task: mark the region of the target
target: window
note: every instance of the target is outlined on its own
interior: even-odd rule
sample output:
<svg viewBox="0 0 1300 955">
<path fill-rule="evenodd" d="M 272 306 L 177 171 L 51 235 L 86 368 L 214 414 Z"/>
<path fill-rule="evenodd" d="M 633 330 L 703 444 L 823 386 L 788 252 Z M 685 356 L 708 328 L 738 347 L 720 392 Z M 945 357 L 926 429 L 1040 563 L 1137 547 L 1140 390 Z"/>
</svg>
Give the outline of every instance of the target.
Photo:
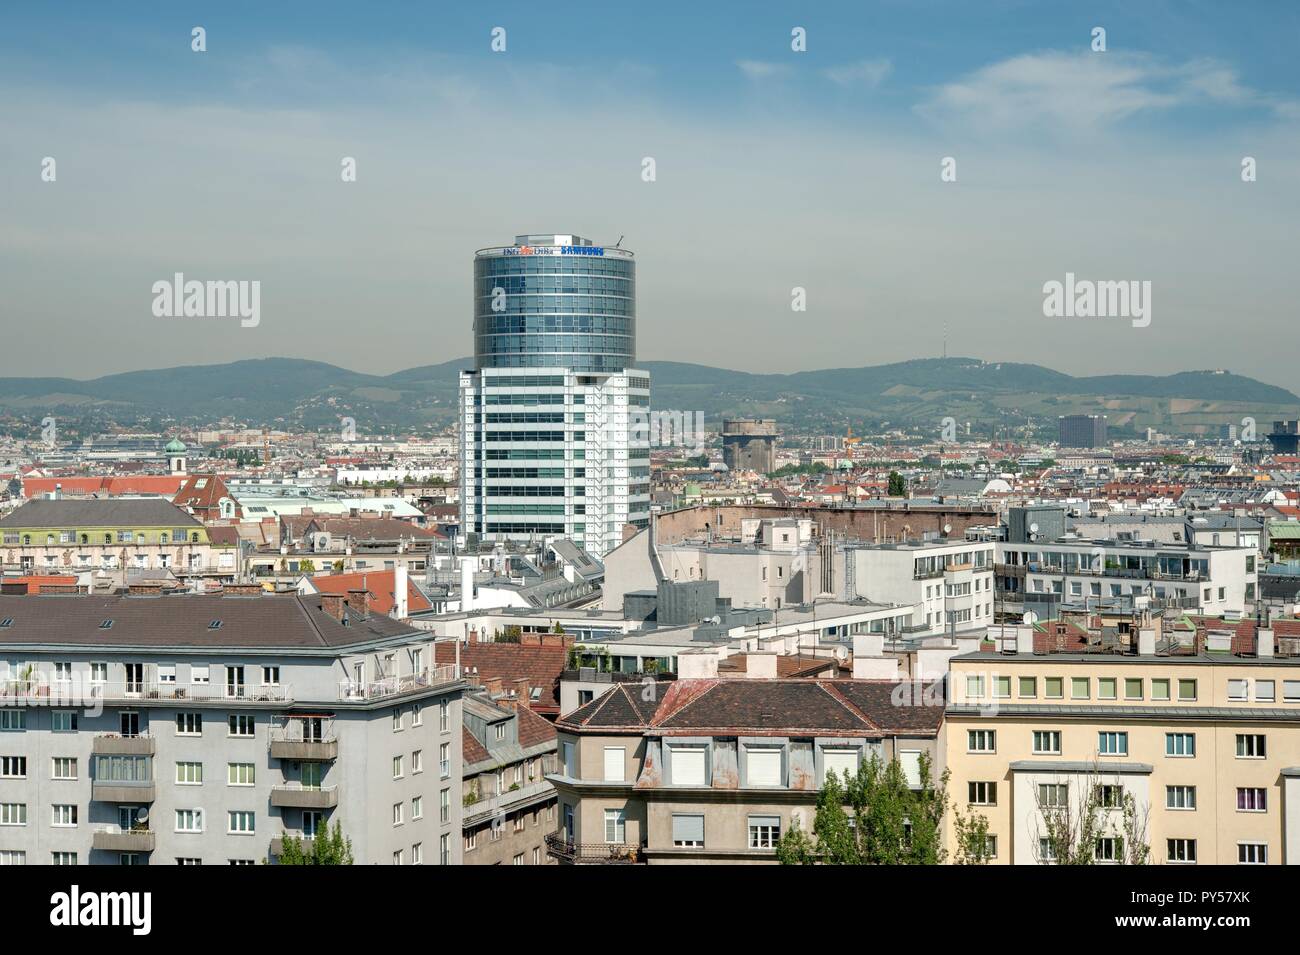
<svg viewBox="0 0 1300 955">
<path fill-rule="evenodd" d="M 782 766 L 782 750 L 774 747 L 746 747 L 746 782 L 749 787 L 777 787 L 783 785 Z"/>
<path fill-rule="evenodd" d="M 175 767 L 175 783 L 182 785 L 201 785 L 203 781 L 203 766 L 201 762 L 176 762 Z"/>
<path fill-rule="evenodd" d="M 449 731 L 449 719 L 450 703 L 445 700 L 439 702 L 439 731 L 444 732 Z"/>
<path fill-rule="evenodd" d="M 1154 701 L 1170 701 L 1170 680 L 1163 678 L 1151 680 L 1151 699 Z"/>
<path fill-rule="evenodd" d="M 176 735 L 197 736 L 202 734 L 202 712 L 181 712 L 176 714 Z"/>
<path fill-rule="evenodd" d="M 1244 679 L 1229 679 L 1227 688 L 1228 699 L 1232 701 L 1246 701 L 1248 698 L 1248 691 L 1249 681 Z"/>
<path fill-rule="evenodd" d="M 0 712 L 0 731 L 18 732 L 25 730 L 25 710 L 3 709 Z"/>
<path fill-rule="evenodd" d="M 1054 862 L 1056 858 L 1055 848 L 1051 839 L 1047 837 L 1039 837 L 1038 861 L 1043 862 Z"/>
<path fill-rule="evenodd" d="M 439 748 L 440 777 L 444 779 L 450 777 L 450 745 L 446 743 L 442 743 Z"/>
<path fill-rule="evenodd" d="M 101 684 L 107 682 L 107 663 L 101 662 L 92 662 L 90 665 L 90 683 Z"/>
<path fill-rule="evenodd" d="M 1166 808 L 1172 810 L 1196 810 L 1196 790 L 1195 786 L 1177 785 L 1166 786 Z"/>
<path fill-rule="evenodd" d="M 12 779 L 22 779 L 27 777 L 27 758 L 22 756 L 0 757 L 0 777 Z"/>
<path fill-rule="evenodd" d="M 477 831 L 473 831 L 465 835 L 464 840 L 464 848 L 467 852 L 475 849 L 477 841 Z"/>
<path fill-rule="evenodd" d="M 179 833 L 201 833 L 203 829 L 203 811 L 199 809 L 177 809 L 175 813 L 175 831 Z"/>
<path fill-rule="evenodd" d="M 1264 759 L 1266 755 L 1266 743 L 1264 734 L 1236 734 L 1236 758 Z"/>
<path fill-rule="evenodd" d="M 1097 694 L 1099 700 L 1115 700 L 1117 697 L 1117 686 L 1116 679 L 1112 677 L 1100 677 L 1097 682 Z"/>
<path fill-rule="evenodd" d="M 1011 676 L 995 676 L 993 681 L 994 693 L 995 698 L 1003 699 L 1011 697 Z"/>
<path fill-rule="evenodd" d="M 1033 754 L 1042 754 L 1059 755 L 1061 751 L 1061 731 L 1033 731 Z"/>
<path fill-rule="evenodd" d="M 1098 733 L 1098 754 L 1103 755 L 1128 756 L 1128 732 L 1103 732 Z"/>
<path fill-rule="evenodd" d="M 76 852 L 57 851 L 51 853 L 51 865 L 72 865 L 74 866 L 78 864 L 78 856 Z"/>
<path fill-rule="evenodd" d="M 404 804 L 400 802 L 392 804 L 392 826 L 399 826 L 404 824 Z"/>
<path fill-rule="evenodd" d="M 55 710 L 52 714 L 52 732 L 76 732 L 78 724 L 77 712 L 69 710 Z"/>
<path fill-rule="evenodd" d="M 1252 787 L 1237 787 L 1237 812 L 1257 812 L 1261 813 L 1267 811 L 1267 792 L 1264 788 Z"/>
<path fill-rule="evenodd" d="M 704 816 L 700 814 L 672 814 L 672 826 L 673 846 L 683 848 L 704 848 Z"/>
<path fill-rule="evenodd" d="M 1258 702 L 1275 702 L 1275 680 L 1255 680 L 1255 700 Z"/>
<path fill-rule="evenodd" d="M 625 778 L 625 749 L 621 747 L 604 747 L 604 782 L 623 782 Z"/>
<path fill-rule="evenodd" d="M 412 726 L 417 727 L 423 725 L 422 708 L 422 704 L 412 704 Z M 414 651 L 414 659 L 413 672 L 419 674 L 422 669 L 419 663 L 419 650 Z"/>
<path fill-rule="evenodd" d="M 975 753 L 995 753 L 996 730 L 968 730 L 968 752 Z"/>
<path fill-rule="evenodd" d="M 411 815 L 413 820 L 418 820 L 423 818 L 422 796 L 414 796 L 412 799 L 412 808 Z"/>
<path fill-rule="evenodd" d="M 1096 793 L 1097 803 L 1102 809 L 1113 809 L 1120 808 L 1123 804 L 1123 790 L 1122 786 L 1110 784 L 1097 785 Z"/>
<path fill-rule="evenodd" d="M 19 850 L 0 850 L 0 866 L 17 866 L 26 865 L 26 855 L 25 851 Z"/>
<path fill-rule="evenodd" d="M 1052 784 L 1038 784 L 1038 802 L 1040 807 L 1049 808 L 1062 807 L 1068 805 L 1068 788 L 1067 784 L 1052 783 Z"/>
<path fill-rule="evenodd" d="M 1291 703 L 1300 702 L 1300 681 L 1290 680 L 1283 680 L 1283 698 L 1285 702 Z"/>
<path fill-rule="evenodd" d="M 417 843 L 412 845 L 411 852 L 412 865 L 418 865 L 422 864 L 422 843 Z"/>
<path fill-rule="evenodd" d="M 1124 682 L 1126 700 L 1143 700 L 1143 680 L 1140 678 L 1126 678 Z"/>
<path fill-rule="evenodd" d="M 625 809 L 604 809 L 604 841 L 608 844 L 623 844 L 626 838 L 625 825 Z"/>
<path fill-rule="evenodd" d="M 1166 733 L 1165 737 L 1166 745 L 1166 756 L 1173 757 L 1194 757 L 1196 753 L 1195 742 L 1195 735 L 1190 733 Z"/>
<path fill-rule="evenodd" d="M 1090 679 L 1086 677 L 1073 677 L 1071 680 L 1071 699 L 1089 699 L 1090 693 Z"/>
<path fill-rule="evenodd" d="M 706 763 L 707 748 L 702 746 L 674 746 L 670 748 L 671 758 L 671 785 L 694 786 L 707 786 Z"/>
<path fill-rule="evenodd" d="M 748 846 L 752 849 L 774 849 L 780 839 L 780 816 L 749 816 L 748 821 Z"/>
<path fill-rule="evenodd" d="M 27 822 L 27 806 L 23 803 L 0 803 L 0 826 L 25 826 Z"/>
<path fill-rule="evenodd" d="M 255 735 L 255 722 L 252 714 L 235 714 L 228 717 L 228 735 L 232 737 L 250 738 Z"/>
<path fill-rule="evenodd" d="M 392 779 L 399 779 L 403 777 L 403 758 L 400 754 L 396 756 L 392 757 Z"/>
<path fill-rule="evenodd" d="M 253 834 L 255 830 L 255 813 L 251 811 L 229 811 L 228 816 L 228 834 Z"/>
<path fill-rule="evenodd" d="M 191 684 L 196 685 L 206 685 L 210 683 L 210 667 L 206 664 L 191 664 Z"/>
<path fill-rule="evenodd" d="M 972 699 L 982 699 L 985 695 L 985 679 L 983 675 L 967 675 L 966 680 L 966 697 Z"/>
<path fill-rule="evenodd" d="M 1196 864 L 1196 839 L 1170 838 L 1167 841 L 1167 861 L 1172 864 Z"/>
<path fill-rule="evenodd" d="M 824 775 L 828 777 L 831 772 L 835 772 L 842 780 L 846 780 L 857 775 L 858 770 L 859 756 L 859 749 L 823 749 L 823 763 Z"/>
<path fill-rule="evenodd" d="M 449 822 L 450 816 L 450 789 L 442 789 L 440 793 L 439 816 L 441 824 Z"/>
<path fill-rule="evenodd" d="M 444 865 L 450 865 L 450 837 L 447 833 L 440 836 L 439 849 L 439 864 Z"/>
<path fill-rule="evenodd" d="M 176 680 L 176 668 L 175 664 L 159 664 L 157 669 L 158 681 L 161 684 L 175 684 Z"/>
<path fill-rule="evenodd" d="M 400 732 L 403 728 L 403 710 L 399 707 L 392 712 L 392 728 L 394 732 Z"/>
<path fill-rule="evenodd" d="M 228 763 L 228 786 L 255 786 L 255 763 Z"/>
<path fill-rule="evenodd" d="M 411 768 L 412 774 L 418 774 L 422 772 L 422 750 L 414 750 L 411 755 Z"/>
<path fill-rule="evenodd" d="M 280 666 L 264 666 L 262 669 L 263 677 L 262 681 L 265 686 L 280 686 Z"/>
<path fill-rule="evenodd" d="M 1259 865 L 1267 864 L 1267 845 L 1262 843 L 1238 843 L 1238 864 Z"/>
<path fill-rule="evenodd" d="M 54 757 L 52 760 L 52 779 L 57 780 L 75 780 L 78 778 L 77 767 L 77 759 L 69 757 Z"/>
<path fill-rule="evenodd" d="M 1197 698 L 1197 681 L 1194 679 L 1180 679 L 1178 682 L 1178 698 L 1180 702 L 1194 702 Z"/>
<path fill-rule="evenodd" d="M 77 805 L 72 804 L 55 804 L 52 808 L 52 818 L 51 825 L 55 827 L 76 827 L 78 819 Z"/>
<path fill-rule="evenodd" d="M 972 805 L 993 806 L 997 801 L 997 782 L 968 782 L 968 803 Z"/>
<path fill-rule="evenodd" d="M 1037 694 L 1037 678 L 1030 676 L 1021 676 L 1018 680 L 1018 695 L 1023 698 L 1034 698 Z"/>
<path fill-rule="evenodd" d="M 1058 676 L 1050 676 L 1044 678 L 1045 697 L 1051 699 L 1059 699 L 1063 697 L 1063 678 Z"/>
<path fill-rule="evenodd" d="M 1102 837 L 1097 840 L 1094 855 L 1095 860 L 1099 862 L 1111 862 L 1116 861 L 1118 857 L 1117 846 L 1117 840 L 1113 837 Z"/>
<path fill-rule="evenodd" d="M 503 741 L 506 739 L 507 731 L 507 722 L 496 723 L 494 727 L 495 741 Z"/>
</svg>

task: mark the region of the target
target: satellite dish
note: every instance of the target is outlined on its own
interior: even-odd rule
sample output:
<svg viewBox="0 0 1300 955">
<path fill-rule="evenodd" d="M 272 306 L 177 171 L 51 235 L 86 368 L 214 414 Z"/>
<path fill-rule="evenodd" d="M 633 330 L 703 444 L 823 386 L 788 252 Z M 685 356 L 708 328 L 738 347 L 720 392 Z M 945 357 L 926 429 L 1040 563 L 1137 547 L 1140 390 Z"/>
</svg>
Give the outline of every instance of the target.
<svg viewBox="0 0 1300 955">
<path fill-rule="evenodd" d="M 1035 522 L 1031 522 L 1029 525 L 1029 531 L 1036 534 L 1039 529 L 1039 525 Z"/>
<path fill-rule="evenodd" d="M 946 536 L 952 529 L 950 524 L 946 523 L 943 526 L 943 531 Z"/>
<path fill-rule="evenodd" d="M 1023 615 L 1022 622 L 1027 625 L 1031 625 L 1037 622 L 1038 616 L 1034 611 L 1026 611 Z"/>
<path fill-rule="evenodd" d="M 137 821 L 142 823 L 147 821 L 149 817 L 149 812 L 147 807 L 142 807 L 137 810 L 136 817 Z"/>
</svg>

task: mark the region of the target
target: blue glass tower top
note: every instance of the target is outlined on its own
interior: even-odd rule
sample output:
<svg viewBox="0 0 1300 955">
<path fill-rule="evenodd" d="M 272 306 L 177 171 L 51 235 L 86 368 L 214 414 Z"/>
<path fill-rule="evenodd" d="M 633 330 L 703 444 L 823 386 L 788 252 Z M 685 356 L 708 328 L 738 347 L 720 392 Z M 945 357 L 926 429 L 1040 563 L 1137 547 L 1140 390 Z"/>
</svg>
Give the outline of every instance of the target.
<svg viewBox="0 0 1300 955">
<path fill-rule="evenodd" d="M 516 235 L 514 245 L 478 250 L 474 265 L 474 327 L 476 368 L 561 368 L 590 373 L 616 373 L 635 365 L 635 265 L 631 251 L 616 247 L 603 247 L 575 234 Z"/>
</svg>

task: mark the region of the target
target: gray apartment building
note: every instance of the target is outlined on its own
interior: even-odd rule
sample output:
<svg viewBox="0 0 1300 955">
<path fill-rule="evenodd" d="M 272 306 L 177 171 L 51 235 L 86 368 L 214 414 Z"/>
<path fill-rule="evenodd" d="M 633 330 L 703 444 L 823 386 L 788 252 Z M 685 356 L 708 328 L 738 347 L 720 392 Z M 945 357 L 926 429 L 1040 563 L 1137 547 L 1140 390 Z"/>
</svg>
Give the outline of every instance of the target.
<svg viewBox="0 0 1300 955">
<path fill-rule="evenodd" d="M 1059 445 L 1064 448 L 1101 448 L 1107 446 L 1107 418 L 1103 415 L 1068 415 L 1059 417 Z"/>
<path fill-rule="evenodd" d="M 337 821 L 352 844 L 355 864 L 457 864 L 461 862 L 462 697 L 469 684 L 455 664 L 436 667 L 430 635 L 370 611 L 368 595 L 234 595 L 95 596 L 0 596 L 0 864 L 274 864 L 288 835 L 308 838 Z"/>
</svg>

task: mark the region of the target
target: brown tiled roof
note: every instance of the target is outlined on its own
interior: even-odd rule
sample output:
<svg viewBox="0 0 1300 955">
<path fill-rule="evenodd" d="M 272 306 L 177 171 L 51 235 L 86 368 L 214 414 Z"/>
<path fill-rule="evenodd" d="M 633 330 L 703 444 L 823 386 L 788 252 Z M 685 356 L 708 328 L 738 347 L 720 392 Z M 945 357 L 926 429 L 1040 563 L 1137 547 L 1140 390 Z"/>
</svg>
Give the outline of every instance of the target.
<svg viewBox="0 0 1300 955">
<path fill-rule="evenodd" d="M 520 745 L 526 748 L 555 741 L 556 735 L 554 724 L 525 706 L 519 705 L 516 711 L 518 715 L 518 732 Z"/>
<path fill-rule="evenodd" d="M 943 718 L 943 693 L 935 694 L 932 701 L 925 692 L 897 694 L 900 684 L 890 681 L 787 679 L 761 680 L 679 680 L 650 694 L 641 684 L 616 684 L 610 692 L 559 719 L 559 729 L 640 732 L 653 729 L 668 735 L 716 734 L 753 735 L 825 735 L 874 737 L 904 733 L 927 736 L 936 734 Z"/>
<path fill-rule="evenodd" d="M 559 679 L 568 659 L 568 652 L 563 646 L 533 646 L 510 643 L 461 643 L 460 648 L 460 661 L 463 668 L 476 668 L 481 681 L 499 677 L 505 690 L 509 690 L 516 680 L 527 679 L 530 687 L 540 687 L 540 698 L 531 704 L 533 709 L 542 714 L 559 714 Z M 440 642 L 435 644 L 436 663 L 441 664 L 455 663 L 457 646 L 452 642 Z"/>
<path fill-rule="evenodd" d="M 463 752 L 462 757 L 464 765 L 472 765 L 489 759 L 490 755 L 488 752 L 469 729 L 462 727 L 462 740 Z"/>
<path fill-rule="evenodd" d="M 309 581 L 320 593 L 345 595 L 352 590 L 366 589 L 372 594 L 371 609 L 375 612 L 387 614 L 393 610 L 395 603 L 396 570 L 383 570 L 336 574 L 324 574 L 312 576 Z M 431 604 L 408 576 L 407 588 L 408 614 L 430 610 Z"/>
</svg>

